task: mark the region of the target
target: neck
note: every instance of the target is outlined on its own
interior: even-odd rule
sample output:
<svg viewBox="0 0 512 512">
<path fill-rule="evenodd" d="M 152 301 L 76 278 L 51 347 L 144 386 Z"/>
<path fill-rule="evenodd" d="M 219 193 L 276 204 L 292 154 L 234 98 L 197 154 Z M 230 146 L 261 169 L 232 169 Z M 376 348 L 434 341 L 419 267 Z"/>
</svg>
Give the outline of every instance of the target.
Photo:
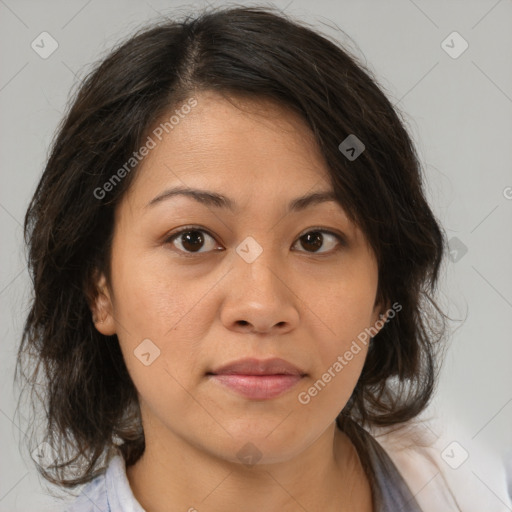
<svg viewBox="0 0 512 512">
<path fill-rule="evenodd" d="M 307 510 L 340 511 L 350 510 L 371 511 L 371 491 L 355 448 L 347 436 L 333 423 L 323 434 L 305 450 L 291 459 L 268 464 L 254 464 L 250 466 L 216 457 L 197 446 L 192 445 L 167 429 L 160 430 L 153 425 L 151 429 L 146 429 L 146 450 L 135 464 L 127 468 L 127 476 L 135 497 L 147 512 L 162 512 L 170 510 L 235 512 L 241 510 L 277 510 L 285 512 L 295 512 Z"/>
</svg>

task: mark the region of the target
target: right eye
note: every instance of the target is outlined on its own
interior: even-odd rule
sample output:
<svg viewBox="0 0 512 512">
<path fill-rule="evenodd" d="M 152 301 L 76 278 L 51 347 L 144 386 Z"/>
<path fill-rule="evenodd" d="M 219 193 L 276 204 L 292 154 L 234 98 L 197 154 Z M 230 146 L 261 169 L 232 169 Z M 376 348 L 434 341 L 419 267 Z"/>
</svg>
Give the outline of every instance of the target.
<svg viewBox="0 0 512 512">
<path fill-rule="evenodd" d="M 165 244 L 170 243 L 181 252 L 189 255 L 191 254 L 208 252 L 208 248 L 202 252 L 201 250 L 206 242 L 211 241 L 216 242 L 212 235 L 203 229 L 201 229 L 197 226 L 188 226 L 172 234 L 165 240 Z M 213 249 L 216 247 L 215 243 L 210 243 L 210 248 Z"/>
</svg>

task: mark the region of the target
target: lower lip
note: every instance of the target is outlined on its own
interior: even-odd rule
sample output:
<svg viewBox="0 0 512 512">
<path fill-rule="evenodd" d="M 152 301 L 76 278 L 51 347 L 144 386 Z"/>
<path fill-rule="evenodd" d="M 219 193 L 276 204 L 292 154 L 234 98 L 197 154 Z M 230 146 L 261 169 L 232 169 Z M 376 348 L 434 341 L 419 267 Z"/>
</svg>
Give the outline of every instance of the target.
<svg viewBox="0 0 512 512">
<path fill-rule="evenodd" d="M 259 375 L 219 374 L 217 375 L 211 375 L 215 380 L 231 389 L 248 398 L 253 399 L 261 400 L 274 398 L 282 394 L 297 384 L 303 378 L 299 375 Z"/>
</svg>

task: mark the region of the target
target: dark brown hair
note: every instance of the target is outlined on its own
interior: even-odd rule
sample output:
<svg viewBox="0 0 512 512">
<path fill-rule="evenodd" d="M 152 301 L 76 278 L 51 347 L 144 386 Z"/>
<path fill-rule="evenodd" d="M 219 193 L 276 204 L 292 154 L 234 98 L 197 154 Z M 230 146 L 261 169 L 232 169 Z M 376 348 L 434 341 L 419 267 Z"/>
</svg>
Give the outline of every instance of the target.
<svg viewBox="0 0 512 512">
<path fill-rule="evenodd" d="M 128 465 L 139 459 L 145 448 L 136 391 L 126 368 L 116 336 L 107 337 L 99 333 L 92 322 L 90 306 L 95 298 L 94 275 L 99 270 L 110 279 L 110 257 L 114 212 L 136 174 L 136 166 L 100 200 L 95 194 L 141 145 L 156 121 L 199 91 L 210 90 L 229 97 L 267 98 L 300 114 L 313 133 L 328 166 L 336 197 L 352 220 L 360 226 L 375 251 L 379 266 L 378 300 L 383 304 L 397 302 L 403 309 L 372 339 L 364 367 L 351 398 L 337 420 L 348 428 L 351 420 L 363 426 L 397 425 L 415 417 L 426 407 L 433 393 L 438 368 L 436 347 L 441 339 L 439 324 L 430 321 L 442 315 L 433 300 L 446 239 L 425 198 L 420 166 L 415 150 L 401 119 L 368 70 L 338 44 L 271 8 L 238 7 L 206 11 L 180 21 L 162 20 L 136 34 L 112 51 L 84 80 L 57 132 L 46 167 L 26 213 L 24 229 L 34 293 L 19 349 L 16 376 L 21 376 L 34 404 L 43 403 L 46 438 L 59 455 L 55 468 L 37 468 L 48 481 L 70 487 L 89 481 L 101 472 L 118 444 Z M 353 161 L 340 151 L 339 144 L 352 134 L 365 144 L 365 150 Z"/>
</svg>

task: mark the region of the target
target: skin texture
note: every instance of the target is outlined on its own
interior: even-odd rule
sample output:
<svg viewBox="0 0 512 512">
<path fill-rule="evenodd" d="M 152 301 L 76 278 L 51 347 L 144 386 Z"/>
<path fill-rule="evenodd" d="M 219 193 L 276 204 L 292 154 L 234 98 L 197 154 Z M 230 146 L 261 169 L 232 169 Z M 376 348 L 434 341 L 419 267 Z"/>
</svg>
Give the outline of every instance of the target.
<svg viewBox="0 0 512 512">
<path fill-rule="evenodd" d="M 126 471 L 135 496 L 148 512 L 175 510 L 224 511 L 372 510 L 370 489 L 353 445 L 334 423 L 349 398 L 361 372 L 367 350 L 365 346 L 306 406 L 298 401 L 298 394 L 314 384 L 366 327 L 373 326 L 385 308 L 375 304 L 379 271 L 374 254 L 360 229 L 349 220 L 338 202 L 324 202 L 298 212 L 286 212 L 289 201 L 303 195 L 332 189 L 323 158 L 307 125 L 293 112 L 263 100 L 226 99 L 212 92 L 196 94 L 198 103 L 144 159 L 135 180 L 116 211 L 112 258 L 112 283 L 100 275 L 97 284 L 101 291 L 93 308 L 96 328 L 105 335 L 117 334 L 129 373 L 138 391 L 146 441 L 145 454 Z M 206 377 L 207 371 L 243 357 L 282 357 L 308 374 L 293 388 L 271 400 L 249 400 Z M 165 190 L 177 185 L 205 189 L 226 195 L 237 203 L 237 211 L 208 206 L 180 195 L 145 206 Z M 182 235 L 168 242 L 170 235 L 189 224 L 205 230 L 203 244 L 187 245 Z M 161 354 L 147 367 L 133 353 L 143 339 L 151 339 Z M 250 235 L 264 251 L 250 264 L 239 256 L 235 248 Z M 325 232 L 318 250 L 299 238 L 319 227 L 345 235 L 346 245 Z M 237 454 L 249 442 L 260 458 L 255 465 L 244 465 Z"/>
</svg>

